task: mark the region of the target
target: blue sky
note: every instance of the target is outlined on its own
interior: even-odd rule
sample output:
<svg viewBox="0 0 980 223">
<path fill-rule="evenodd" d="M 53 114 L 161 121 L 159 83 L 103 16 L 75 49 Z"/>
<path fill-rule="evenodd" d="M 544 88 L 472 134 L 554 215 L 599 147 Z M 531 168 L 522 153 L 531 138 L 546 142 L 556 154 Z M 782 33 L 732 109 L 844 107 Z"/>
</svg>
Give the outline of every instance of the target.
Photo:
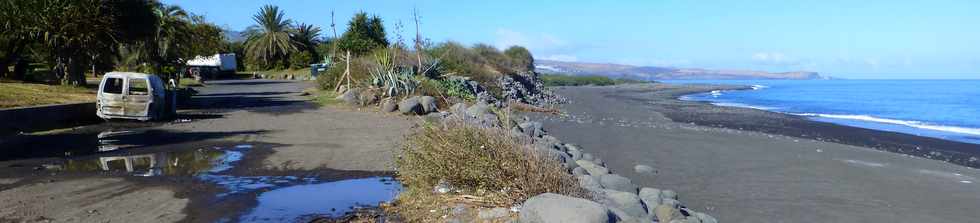
<svg viewBox="0 0 980 223">
<path fill-rule="evenodd" d="M 251 17 L 264 4 L 275 4 L 284 9 L 287 16 L 295 21 L 316 24 L 324 29 L 324 34 L 329 36 L 330 12 L 335 10 L 338 33 L 342 33 L 349 18 L 357 11 L 380 15 L 385 21 L 391 39 L 396 37 L 395 24 L 400 22 L 405 26 L 400 33 L 407 40 L 415 36 L 411 18 L 412 8 L 417 7 L 422 15 L 422 32 L 426 38 L 436 41 L 452 40 L 468 44 L 481 42 L 503 47 L 516 44 L 528 47 L 537 58 L 571 61 L 616 63 L 636 65 L 777 71 L 809 70 L 832 76 L 850 78 L 980 78 L 980 5 L 980 1 L 935 0 L 931 1 L 876 0 L 858 1 L 831 0 L 813 1 L 776 0 L 716 1 L 653 0 L 643 1 L 523 1 L 516 0 L 480 1 L 323 1 L 301 0 L 283 1 L 241 0 L 163 0 L 167 3 L 179 5 L 216 23 L 234 30 L 242 30 L 253 23 Z"/>
</svg>

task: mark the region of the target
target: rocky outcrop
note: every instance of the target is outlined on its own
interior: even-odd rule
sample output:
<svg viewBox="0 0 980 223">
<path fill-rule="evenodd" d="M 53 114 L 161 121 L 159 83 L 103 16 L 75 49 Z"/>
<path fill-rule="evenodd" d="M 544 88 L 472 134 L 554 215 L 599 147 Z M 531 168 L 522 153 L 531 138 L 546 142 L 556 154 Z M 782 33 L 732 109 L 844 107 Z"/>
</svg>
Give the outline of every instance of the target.
<svg viewBox="0 0 980 223">
<path fill-rule="evenodd" d="M 536 72 L 523 72 L 512 75 L 506 75 L 498 79 L 498 84 L 502 89 L 502 98 L 507 101 L 514 101 L 539 106 L 550 104 L 555 104 L 566 103 L 565 99 L 546 88 Z"/>
</svg>

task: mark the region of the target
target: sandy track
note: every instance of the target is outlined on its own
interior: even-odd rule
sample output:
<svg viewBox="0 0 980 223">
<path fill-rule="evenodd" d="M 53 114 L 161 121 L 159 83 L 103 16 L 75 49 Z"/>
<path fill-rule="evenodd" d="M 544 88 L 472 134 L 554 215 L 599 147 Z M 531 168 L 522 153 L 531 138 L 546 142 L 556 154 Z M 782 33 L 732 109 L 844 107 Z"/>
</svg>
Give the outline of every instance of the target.
<svg viewBox="0 0 980 223">
<path fill-rule="evenodd" d="M 47 170 L 41 164 L 64 163 L 64 154 L 95 150 L 96 134 L 106 129 L 145 129 L 148 134 L 132 136 L 142 146 L 125 152 L 182 150 L 241 144 L 262 146 L 237 164 L 233 174 L 243 176 L 284 175 L 314 176 L 324 181 L 378 175 L 394 170 L 394 153 L 414 122 L 413 118 L 370 111 L 358 111 L 340 106 L 317 107 L 300 93 L 313 84 L 306 82 L 264 80 L 209 81 L 206 87 L 196 88 L 199 92 L 178 121 L 169 123 L 145 124 L 120 123 L 96 125 L 48 135 L 19 137 L 15 140 L 0 140 L 0 148 L 19 148 L 5 152 L 18 158 L 0 157 L 0 213 L 0 222 L 14 221 L 95 222 L 173 222 L 177 221 L 208 222 L 231 216 L 246 210 L 255 204 L 254 197 L 240 196 L 231 201 L 212 203 L 218 190 L 207 186 L 201 186 L 188 176 L 144 178 L 115 174 L 108 178 L 102 172 L 62 174 L 55 170 Z M 30 153 L 17 154 L 20 150 Z"/>
<path fill-rule="evenodd" d="M 0 195 L 3 201 L 0 205 L 0 215 L 4 221 L 53 222 L 172 222 L 180 220 L 186 216 L 182 212 L 189 200 L 174 197 L 174 192 L 162 187 L 146 187 L 137 185 L 119 178 L 90 178 L 84 179 L 40 183 L 26 185 L 8 190 L 0 191 Z"/>
</svg>

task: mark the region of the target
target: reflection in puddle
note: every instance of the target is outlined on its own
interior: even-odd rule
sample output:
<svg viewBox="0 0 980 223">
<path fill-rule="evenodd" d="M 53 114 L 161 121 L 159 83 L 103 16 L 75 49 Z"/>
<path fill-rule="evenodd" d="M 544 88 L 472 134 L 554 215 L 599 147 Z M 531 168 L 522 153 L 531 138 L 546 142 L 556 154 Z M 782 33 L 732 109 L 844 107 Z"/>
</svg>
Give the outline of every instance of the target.
<svg viewBox="0 0 980 223">
<path fill-rule="evenodd" d="M 138 176 L 189 176 L 212 169 L 212 167 L 220 163 L 221 158 L 226 151 L 218 149 L 201 149 L 197 150 L 189 150 L 169 152 L 163 152 L 121 156 L 105 156 L 89 159 L 75 159 L 67 160 L 65 168 L 67 171 L 82 172 L 109 171 L 123 171 Z"/>
<path fill-rule="evenodd" d="M 142 138 L 142 131 L 107 131 L 98 134 L 98 151 L 102 156 L 67 160 L 63 170 L 79 172 L 116 172 L 145 177 L 162 176 L 187 176 L 203 182 L 214 184 L 226 190 L 216 195 L 216 199 L 220 200 L 227 196 L 249 194 L 257 194 L 258 205 L 239 218 L 240 221 L 253 222 L 292 222 L 305 219 L 307 221 L 320 217 L 340 217 L 359 207 L 374 207 L 383 202 L 391 201 L 401 191 L 401 185 L 391 177 L 376 177 L 330 182 L 324 182 L 315 177 L 279 176 L 235 176 L 233 170 L 237 163 L 241 161 L 254 146 L 247 144 L 197 149 L 177 149 L 164 151 L 139 153 L 142 149 L 126 145 L 127 137 Z"/>
<path fill-rule="evenodd" d="M 363 207 L 376 207 L 379 203 L 390 201 L 397 195 L 401 188 L 400 184 L 390 177 L 374 177 L 370 178 L 358 179 L 313 184 L 299 185 L 281 188 L 262 193 L 258 198 L 258 205 L 247 214 L 239 219 L 244 222 L 306 222 L 318 217 L 338 217 L 351 212 L 356 208 Z"/>
</svg>

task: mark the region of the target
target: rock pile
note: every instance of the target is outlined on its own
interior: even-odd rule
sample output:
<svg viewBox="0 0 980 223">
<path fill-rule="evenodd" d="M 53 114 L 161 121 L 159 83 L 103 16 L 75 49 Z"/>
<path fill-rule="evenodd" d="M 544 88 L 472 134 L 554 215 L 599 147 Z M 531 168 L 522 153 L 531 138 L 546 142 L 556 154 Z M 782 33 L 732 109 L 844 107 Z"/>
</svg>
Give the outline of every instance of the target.
<svg viewBox="0 0 980 223">
<path fill-rule="evenodd" d="M 512 136 L 526 139 L 531 142 L 535 151 L 559 161 L 569 172 L 577 178 L 581 187 L 593 193 L 595 199 L 589 200 L 548 193 L 535 196 L 521 204 L 520 222 L 650 222 L 673 223 L 717 223 L 716 219 L 709 215 L 688 209 L 679 202 L 677 193 L 671 190 L 663 190 L 656 188 L 638 186 L 628 178 L 611 172 L 602 160 L 575 144 L 564 143 L 555 137 L 547 134 L 540 122 L 532 121 L 525 117 L 521 120 L 508 120 L 514 128 L 510 129 Z M 505 126 L 495 114 L 490 111 L 490 105 L 480 102 L 471 106 L 460 103 L 453 106 L 450 111 L 441 117 L 446 118 L 454 117 L 473 125 L 489 128 Z M 652 166 L 638 165 L 633 169 L 639 173 L 651 173 L 655 171 Z"/>
<path fill-rule="evenodd" d="M 502 89 L 502 96 L 504 100 L 511 100 L 537 106 L 541 106 L 549 104 L 558 104 L 565 103 L 567 100 L 552 92 L 548 89 L 544 87 L 543 81 L 541 81 L 538 74 L 534 72 L 521 72 L 513 75 L 504 75 L 497 80 L 498 84 Z"/>
</svg>

